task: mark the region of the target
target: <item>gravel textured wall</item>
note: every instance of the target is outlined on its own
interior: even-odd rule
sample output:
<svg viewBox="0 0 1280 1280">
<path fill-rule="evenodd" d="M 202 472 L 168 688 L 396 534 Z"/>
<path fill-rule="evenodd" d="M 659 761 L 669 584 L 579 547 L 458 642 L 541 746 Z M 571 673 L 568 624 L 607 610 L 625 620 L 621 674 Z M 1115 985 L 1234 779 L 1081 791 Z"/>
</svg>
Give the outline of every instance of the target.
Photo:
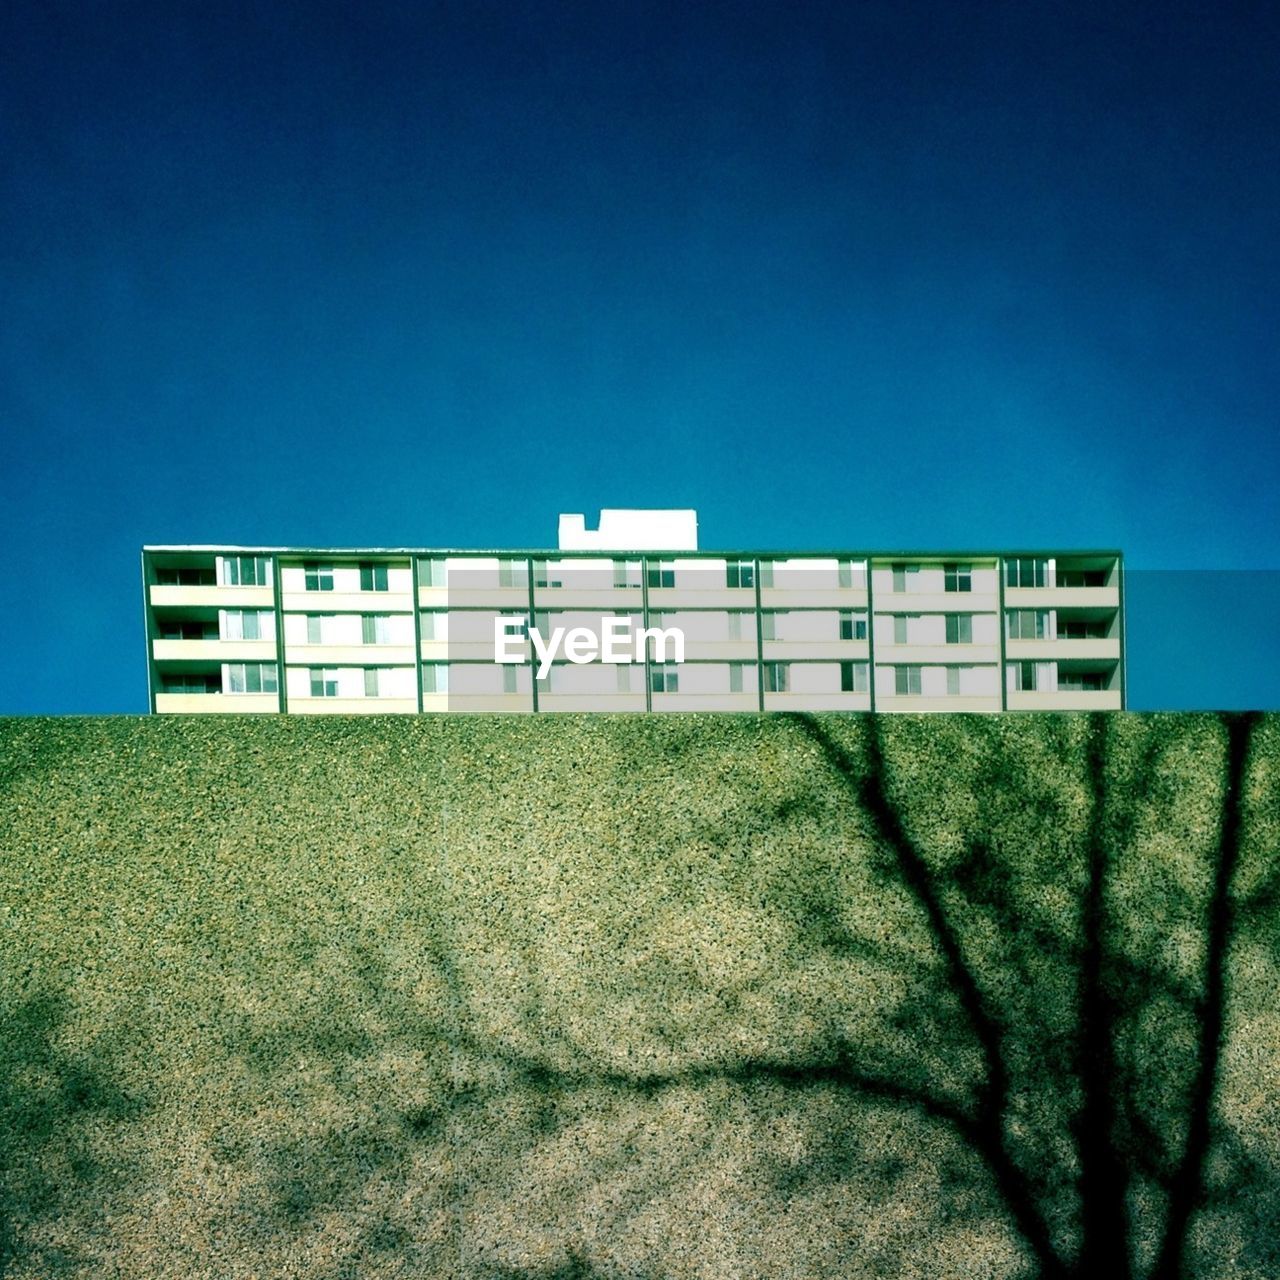
<svg viewBox="0 0 1280 1280">
<path fill-rule="evenodd" d="M 1280 1276 L 1280 719 L 1201 716 L 839 717 L 678 716 L 0 720 L 0 1273 L 17 1277 L 827 1277 Z"/>
</svg>

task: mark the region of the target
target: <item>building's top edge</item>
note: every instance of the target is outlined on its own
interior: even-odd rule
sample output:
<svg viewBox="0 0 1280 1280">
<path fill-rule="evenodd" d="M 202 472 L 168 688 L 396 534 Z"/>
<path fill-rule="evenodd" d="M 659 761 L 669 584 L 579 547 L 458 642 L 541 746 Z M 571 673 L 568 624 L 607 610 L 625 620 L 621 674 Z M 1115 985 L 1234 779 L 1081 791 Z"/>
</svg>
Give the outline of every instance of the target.
<svg viewBox="0 0 1280 1280">
<path fill-rule="evenodd" d="M 566 549 L 551 547 L 376 547 L 274 546 L 222 544 L 146 544 L 143 553 L 185 553 L 194 552 L 272 554 L 304 557 L 317 556 L 351 557 L 393 555 L 533 557 L 563 559 L 624 559 L 647 556 L 674 559 L 742 557 L 791 558 L 843 558 L 953 560 L 1046 556 L 1061 557 L 1123 557 L 1123 552 L 1115 548 L 1023 548 L 998 550 L 948 549 L 894 549 L 882 550 L 850 548 L 784 549 L 737 548 L 676 550 L 660 548 L 608 549 Z"/>
</svg>

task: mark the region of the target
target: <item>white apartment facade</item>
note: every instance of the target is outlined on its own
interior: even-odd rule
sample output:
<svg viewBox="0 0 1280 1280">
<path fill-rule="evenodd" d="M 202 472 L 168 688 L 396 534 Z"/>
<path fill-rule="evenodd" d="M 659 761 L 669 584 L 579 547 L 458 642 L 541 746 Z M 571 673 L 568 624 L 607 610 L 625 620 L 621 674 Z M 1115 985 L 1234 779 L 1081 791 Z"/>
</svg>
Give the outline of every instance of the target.
<svg viewBox="0 0 1280 1280">
<path fill-rule="evenodd" d="M 142 555 L 151 711 L 159 713 L 239 712 L 310 713 L 799 711 L 954 712 L 1122 709 L 1125 705 L 1123 559 L 1119 552 L 818 552 L 700 551 L 694 511 L 604 511 L 594 531 L 579 514 L 562 516 L 556 550 L 357 549 L 148 545 Z M 616 647 L 607 661 L 610 635 L 629 641 Z"/>
</svg>

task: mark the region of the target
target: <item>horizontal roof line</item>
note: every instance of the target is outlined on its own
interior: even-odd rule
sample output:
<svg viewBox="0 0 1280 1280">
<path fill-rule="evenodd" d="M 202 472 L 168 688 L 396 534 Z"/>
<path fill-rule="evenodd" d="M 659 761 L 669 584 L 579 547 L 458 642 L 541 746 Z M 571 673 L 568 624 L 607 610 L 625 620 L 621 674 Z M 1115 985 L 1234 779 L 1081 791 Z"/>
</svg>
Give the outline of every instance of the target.
<svg viewBox="0 0 1280 1280">
<path fill-rule="evenodd" d="M 644 556 L 665 559 L 748 557 L 787 558 L 894 558 L 949 559 L 1045 556 L 1123 556 L 1121 550 L 1109 548 L 1050 548 L 1001 550 L 943 549 L 874 550 L 850 548 L 764 550 L 739 548 L 690 550 L 639 548 L 602 549 L 431 547 L 332 547 L 258 546 L 215 544 L 163 545 L 149 544 L 142 547 L 143 552 L 225 552 L 306 556 L 340 556 L 403 555 L 532 557 L 562 559 L 624 559 Z"/>
</svg>

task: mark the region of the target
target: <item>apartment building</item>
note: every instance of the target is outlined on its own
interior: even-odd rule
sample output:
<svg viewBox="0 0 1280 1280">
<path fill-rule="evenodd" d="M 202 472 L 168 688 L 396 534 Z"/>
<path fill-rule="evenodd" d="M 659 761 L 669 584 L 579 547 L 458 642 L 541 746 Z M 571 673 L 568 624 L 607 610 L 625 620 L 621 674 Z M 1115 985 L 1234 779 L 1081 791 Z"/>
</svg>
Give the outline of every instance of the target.
<svg viewBox="0 0 1280 1280">
<path fill-rule="evenodd" d="M 357 549 L 148 545 L 142 555 L 151 710 L 158 712 L 410 713 L 453 712 L 837 710 L 891 712 L 1121 709 L 1125 706 L 1123 560 L 1117 551 L 913 552 L 839 551 L 700 551 L 694 511 L 604 511 L 595 530 L 579 515 L 562 515 L 556 550 Z"/>
</svg>

